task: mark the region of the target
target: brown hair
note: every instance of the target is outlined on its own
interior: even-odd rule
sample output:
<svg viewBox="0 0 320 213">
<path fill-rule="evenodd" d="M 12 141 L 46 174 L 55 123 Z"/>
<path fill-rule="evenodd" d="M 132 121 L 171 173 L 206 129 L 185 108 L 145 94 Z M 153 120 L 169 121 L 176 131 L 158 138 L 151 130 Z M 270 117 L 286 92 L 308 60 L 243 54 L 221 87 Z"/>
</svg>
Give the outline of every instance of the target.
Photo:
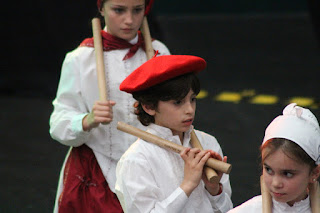
<svg viewBox="0 0 320 213">
<path fill-rule="evenodd" d="M 187 73 L 189 74 L 182 75 L 166 81 L 151 87 L 145 90 L 139 91 L 132 94 L 135 99 L 139 102 L 136 108 L 135 113 L 138 117 L 138 119 L 143 125 L 147 126 L 151 123 L 155 123 L 154 117 L 145 112 L 142 107 L 142 104 L 146 105 L 152 109 L 157 109 L 158 103 L 159 101 L 180 100 L 182 99 L 189 93 L 190 89 L 197 95 L 200 91 L 200 83 L 198 77 L 193 73 Z"/>
<path fill-rule="evenodd" d="M 266 158 L 267 158 L 276 151 L 280 149 L 290 158 L 296 161 L 301 163 L 301 162 L 306 164 L 310 166 L 310 173 L 314 168 L 318 167 L 317 166 L 314 160 L 298 145 L 294 142 L 290 140 L 283 138 L 272 138 L 261 145 L 260 149 L 261 153 L 261 159 L 262 165 Z"/>
</svg>

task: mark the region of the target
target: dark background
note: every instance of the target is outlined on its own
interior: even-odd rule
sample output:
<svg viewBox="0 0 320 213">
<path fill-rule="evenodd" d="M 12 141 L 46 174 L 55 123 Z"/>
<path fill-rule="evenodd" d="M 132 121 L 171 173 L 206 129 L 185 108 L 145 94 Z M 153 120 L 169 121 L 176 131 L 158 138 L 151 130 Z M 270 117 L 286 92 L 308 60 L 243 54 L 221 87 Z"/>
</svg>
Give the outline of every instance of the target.
<svg viewBox="0 0 320 213">
<path fill-rule="evenodd" d="M 218 0 L 194 1 L 188 0 L 182 1 L 156 0 L 149 20 L 152 36 L 161 40 L 166 44 L 173 54 L 189 54 L 201 56 L 209 63 L 207 69 L 199 74 L 203 89 L 209 93 L 206 97 L 198 100 L 195 127 L 216 136 L 233 167 L 231 174 L 231 182 L 233 190 L 233 203 L 237 205 L 259 193 L 259 147 L 266 127 L 274 117 L 281 113 L 284 106 L 294 98 L 300 97 L 300 104 L 310 108 L 319 120 L 320 116 L 320 88 L 319 79 L 320 58 L 319 21 L 319 1 L 274 1 L 270 0 L 256 1 Z M 59 79 L 61 65 L 66 53 L 77 47 L 84 38 L 92 36 L 91 27 L 91 19 L 96 15 L 96 2 L 70 0 L 66 1 L 37 1 L 10 2 L 3 10 L 4 18 L 2 46 L 3 56 L 0 83 L 0 127 L 2 146 L 0 153 L 1 166 L 0 175 L 0 212 L 52 212 L 60 168 L 68 148 L 52 140 L 48 132 L 49 127 L 48 122 L 52 107 L 51 103 L 55 95 Z M 278 97 L 278 102 L 271 104 L 252 104 L 252 98 L 265 94 Z M 220 101 L 215 98 L 224 91 L 233 92 L 241 96 L 241 100 L 234 102 Z M 312 102 L 302 101 L 306 98 Z"/>
</svg>

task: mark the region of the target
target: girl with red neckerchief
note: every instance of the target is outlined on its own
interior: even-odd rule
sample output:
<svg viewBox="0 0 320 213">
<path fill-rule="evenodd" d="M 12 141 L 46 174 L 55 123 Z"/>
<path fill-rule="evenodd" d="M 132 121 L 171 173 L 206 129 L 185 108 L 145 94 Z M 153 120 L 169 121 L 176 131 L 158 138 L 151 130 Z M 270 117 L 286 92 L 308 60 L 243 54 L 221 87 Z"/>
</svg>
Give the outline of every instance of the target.
<svg viewBox="0 0 320 213">
<path fill-rule="evenodd" d="M 139 30 L 146 11 L 150 9 L 149 0 L 98 0 L 97 4 L 99 11 L 105 22 L 105 27 L 101 32 L 104 52 L 105 74 L 109 101 L 99 101 L 99 91 L 97 83 L 95 51 L 94 51 L 92 38 L 86 39 L 74 50 L 67 54 L 63 63 L 57 94 L 53 102 L 54 109 L 50 118 L 50 134 L 54 139 L 70 148 L 62 167 L 57 192 L 54 212 L 96 212 L 123 212 L 115 193 L 115 168 L 119 159 L 135 139 L 135 137 L 116 130 L 117 121 L 123 121 L 140 128 L 144 128 L 138 120 L 132 110 L 132 106 L 135 101 L 131 95 L 119 90 L 120 83 L 134 70 L 147 60 L 146 54 L 144 50 L 144 41 Z M 158 40 L 152 40 L 152 48 L 158 51 L 159 56 L 171 54 L 166 46 Z"/>
</svg>

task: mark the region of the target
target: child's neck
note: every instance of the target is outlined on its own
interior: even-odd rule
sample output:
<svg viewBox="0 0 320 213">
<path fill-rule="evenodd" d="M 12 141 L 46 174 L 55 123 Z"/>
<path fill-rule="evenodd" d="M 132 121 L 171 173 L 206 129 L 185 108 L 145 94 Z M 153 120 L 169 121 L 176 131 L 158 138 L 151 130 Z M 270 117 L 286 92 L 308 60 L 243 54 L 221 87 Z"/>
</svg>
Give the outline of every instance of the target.
<svg viewBox="0 0 320 213">
<path fill-rule="evenodd" d="M 183 133 L 179 135 L 180 140 L 181 144 L 182 145 L 183 145 L 184 135 L 186 133 Z"/>
</svg>

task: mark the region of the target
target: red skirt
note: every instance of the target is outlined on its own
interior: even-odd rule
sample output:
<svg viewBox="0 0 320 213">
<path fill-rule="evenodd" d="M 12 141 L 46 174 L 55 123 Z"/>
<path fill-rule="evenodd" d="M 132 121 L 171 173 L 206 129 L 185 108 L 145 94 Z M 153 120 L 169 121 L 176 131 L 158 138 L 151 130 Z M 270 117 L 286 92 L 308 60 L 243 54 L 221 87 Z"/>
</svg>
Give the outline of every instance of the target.
<svg viewBox="0 0 320 213">
<path fill-rule="evenodd" d="M 83 145 L 79 147 L 73 147 L 65 165 L 63 183 L 63 190 L 59 198 L 59 213 L 97 213 L 101 212 L 108 213 L 122 213 L 123 211 L 116 195 L 110 190 L 108 185 L 92 150 L 87 145 Z"/>
</svg>

